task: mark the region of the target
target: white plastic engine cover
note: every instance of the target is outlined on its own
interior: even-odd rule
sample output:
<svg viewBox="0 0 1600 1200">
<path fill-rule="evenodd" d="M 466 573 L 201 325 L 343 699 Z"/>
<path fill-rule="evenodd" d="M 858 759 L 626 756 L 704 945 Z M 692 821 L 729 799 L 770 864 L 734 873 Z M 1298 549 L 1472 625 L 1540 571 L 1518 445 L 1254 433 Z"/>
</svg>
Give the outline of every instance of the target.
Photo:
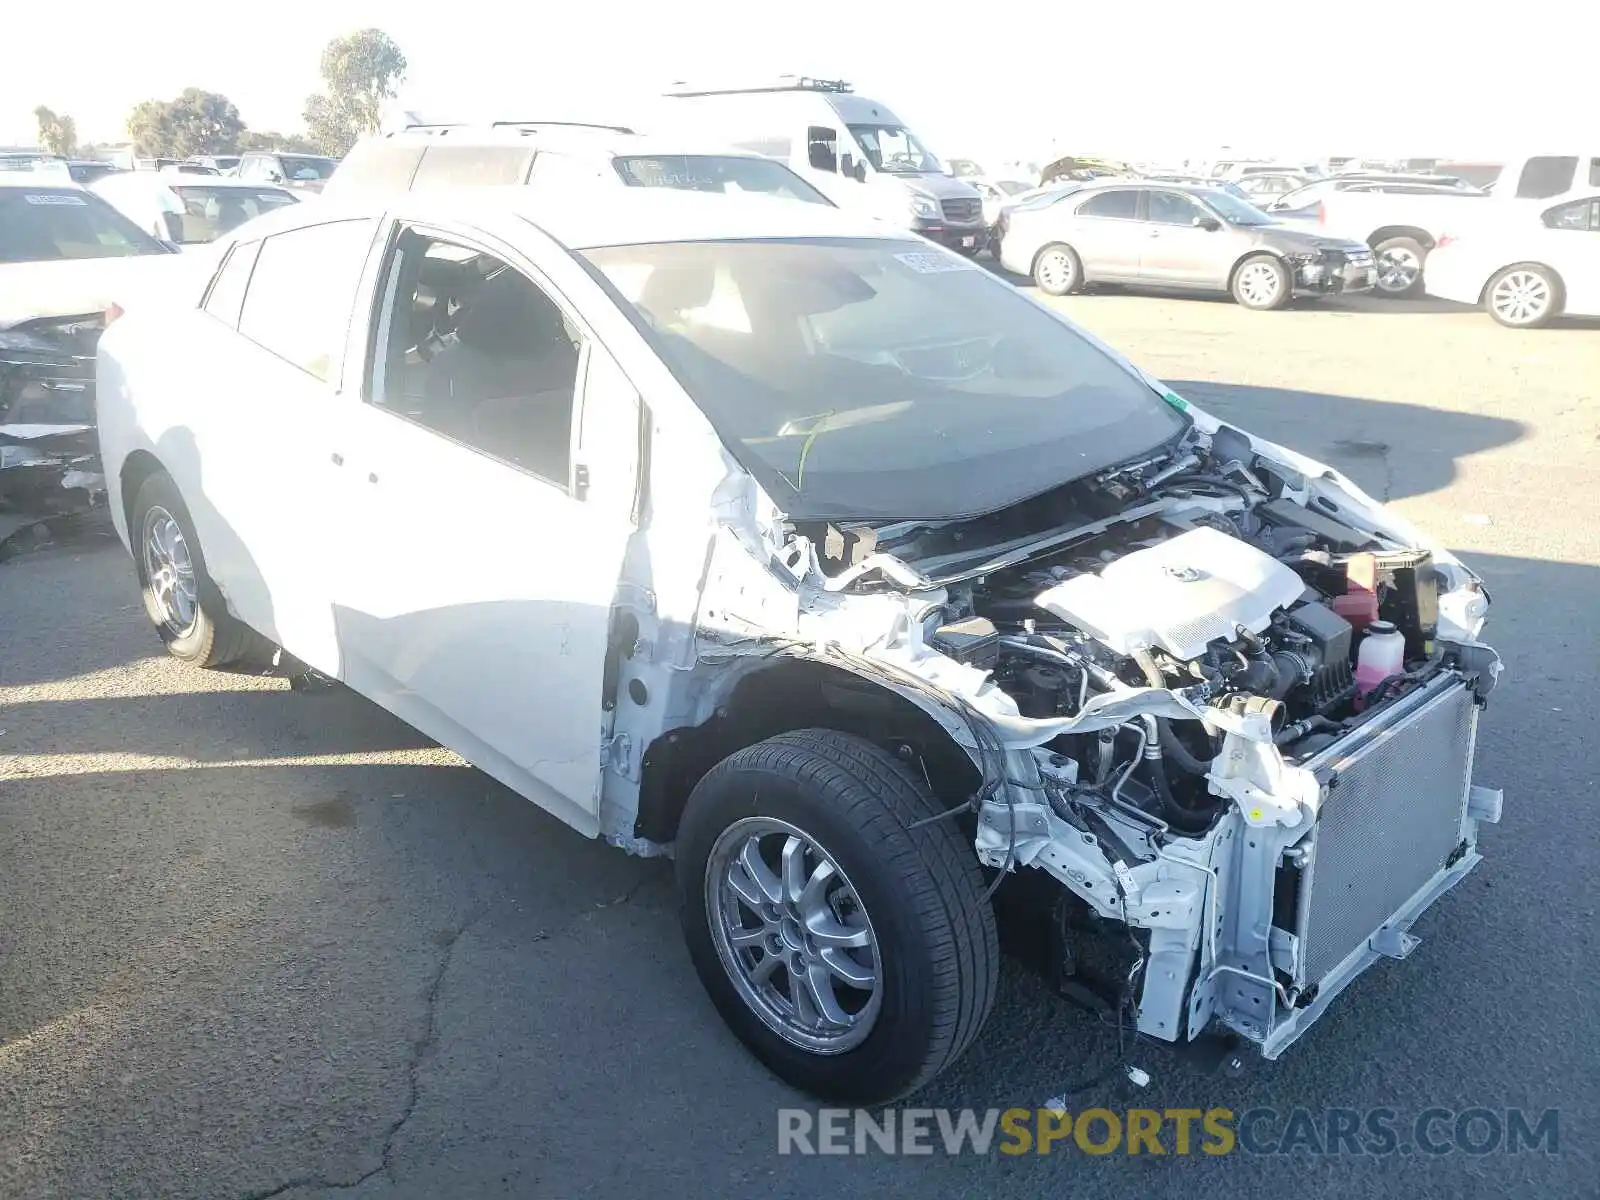
<svg viewBox="0 0 1600 1200">
<path fill-rule="evenodd" d="M 1094 574 L 1076 576 L 1038 595 L 1035 603 L 1122 654 L 1158 646 L 1183 662 L 1200 657 L 1215 638 L 1233 639 L 1241 625 L 1255 634 L 1265 630 L 1274 611 L 1297 601 L 1306 586 L 1293 570 L 1264 553 L 1221 531 L 1203 526 L 1123 557 Z"/>
</svg>

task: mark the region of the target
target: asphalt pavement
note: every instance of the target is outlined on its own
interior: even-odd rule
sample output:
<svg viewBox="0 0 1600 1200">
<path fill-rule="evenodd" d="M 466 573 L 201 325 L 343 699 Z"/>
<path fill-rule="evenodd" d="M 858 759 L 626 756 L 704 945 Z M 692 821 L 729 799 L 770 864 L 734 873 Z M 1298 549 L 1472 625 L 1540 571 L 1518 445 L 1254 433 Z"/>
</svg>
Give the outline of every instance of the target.
<svg viewBox="0 0 1600 1200">
<path fill-rule="evenodd" d="M 0 1196 L 225 1200 L 328 1197 L 943 1196 L 1598 1196 L 1593 1122 L 1600 1108 L 1595 863 L 1600 752 L 1592 703 L 1600 666 L 1600 327 L 1504 331 L 1480 313 L 1362 301 L 1257 314 L 1220 302 L 1107 294 L 1065 300 L 1067 311 L 1207 408 L 1342 468 L 1460 552 L 1484 575 L 1494 600 L 1489 633 L 1509 668 L 1481 725 L 1478 781 L 1506 789 L 1504 821 L 1484 834 L 1485 863 L 1418 924 L 1421 944 L 1408 961 L 1375 966 L 1279 1063 L 1254 1063 L 1238 1078 L 1204 1073 L 1161 1045 L 1133 1049 L 1150 1087 L 1115 1080 L 1079 1099 L 1074 1107 L 1396 1111 L 1401 1123 L 1428 1108 L 1559 1111 L 1556 1153 L 1087 1155 L 1065 1142 L 1048 1155 L 779 1156 L 777 1109 L 812 1106 L 769 1076 L 726 1031 L 698 986 L 679 940 L 667 863 L 638 861 L 584 839 L 349 692 L 292 692 L 282 679 L 192 671 L 158 655 L 120 546 L 85 542 L 26 554 L 0 567 Z M 1030 1108 L 1107 1062 L 1112 1033 L 1012 964 L 980 1043 L 914 1103 L 919 1107 Z"/>
</svg>

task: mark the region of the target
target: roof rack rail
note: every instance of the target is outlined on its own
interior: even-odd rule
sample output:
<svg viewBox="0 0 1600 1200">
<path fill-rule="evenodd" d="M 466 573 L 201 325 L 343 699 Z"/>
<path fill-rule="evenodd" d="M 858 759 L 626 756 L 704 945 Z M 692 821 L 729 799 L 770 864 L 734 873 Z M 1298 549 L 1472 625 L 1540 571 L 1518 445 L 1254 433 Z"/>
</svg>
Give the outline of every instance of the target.
<svg viewBox="0 0 1600 1200">
<path fill-rule="evenodd" d="M 393 132 L 426 134 L 435 136 L 444 135 L 456 130 L 484 129 L 512 129 L 561 128 L 584 129 L 628 135 L 637 134 L 635 129 L 618 125 L 570 121 L 498 120 L 487 124 L 464 122 L 436 123 L 409 123 L 385 136 L 393 136 Z"/>
<path fill-rule="evenodd" d="M 515 127 L 578 128 L 632 135 L 637 132 L 633 129 L 625 126 L 592 122 L 529 120 L 502 120 L 490 122 L 490 128 Z"/>
<path fill-rule="evenodd" d="M 831 80 L 799 75 L 781 75 L 770 81 L 740 86 L 707 87 L 691 85 L 683 81 L 675 81 L 664 94 L 668 96 L 683 98 L 701 96 L 798 91 L 806 91 L 836 93 L 850 93 L 854 91 L 853 84 L 843 80 Z"/>
</svg>

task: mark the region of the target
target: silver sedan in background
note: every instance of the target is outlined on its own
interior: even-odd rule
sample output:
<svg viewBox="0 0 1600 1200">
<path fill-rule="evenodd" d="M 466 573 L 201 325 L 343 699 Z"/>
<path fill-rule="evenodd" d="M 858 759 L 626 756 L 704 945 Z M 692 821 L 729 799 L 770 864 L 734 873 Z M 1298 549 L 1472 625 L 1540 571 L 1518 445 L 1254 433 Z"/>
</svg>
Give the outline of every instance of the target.
<svg viewBox="0 0 1600 1200">
<path fill-rule="evenodd" d="M 1038 209 L 1019 206 L 1008 214 L 999 259 L 1006 270 L 1029 276 L 1048 295 L 1066 295 L 1091 282 L 1149 285 L 1164 288 L 1230 293 L 1240 305 L 1257 309 L 1279 309 L 1297 294 L 1322 295 L 1371 290 L 1376 280 L 1373 253 L 1366 244 L 1284 224 L 1248 203 L 1216 188 L 1125 179 L 1087 185 L 1065 200 Z"/>
</svg>

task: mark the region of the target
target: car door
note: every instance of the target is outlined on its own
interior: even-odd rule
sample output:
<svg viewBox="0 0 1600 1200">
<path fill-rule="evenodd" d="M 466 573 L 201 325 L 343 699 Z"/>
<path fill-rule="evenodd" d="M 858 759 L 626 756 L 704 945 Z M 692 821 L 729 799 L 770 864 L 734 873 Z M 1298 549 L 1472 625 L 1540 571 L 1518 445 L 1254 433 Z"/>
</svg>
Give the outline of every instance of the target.
<svg viewBox="0 0 1600 1200">
<path fill-rule="evenodd" d="M 188 415 L 183 427 L 167 430 L 156 450 L 178 482 L 193 516 L 210 573 L 240 619 L 312 666 L 333 676 L 341 673 L 329 584 L 334 561 L 328 518 L 328 439 L 345 376 L 344 352 L 358 285 L 378 227 L 375 218 L 306 225 L 233 245 L 208 290 L 185 351 L 192 364 L 181 376 L 191 392 L 176 409 Z"/>
<path fill-rule="evenodd" d="M 377 277 L 366 385 L 358 401 L 346 406 L 335 462 L 341 473 L 344 550 L 335 611 L 348 678 L 358 689 L 591 836 L 597 831 L 605 655 L 622 558 L 635 526 L 642 405 L 636 392 L 569 300 L 525 257 L 478 230 L 397 224 Z M 610 303 L 585 275 L 590 303 Z"/>
<path fill-rule="evenodd" d="M 1073 213 L 1070 241 L 1079 256 L 1087 279 L 1137 280 L 1145 233 L 1144 226 L 1140 218 L 1141 188 L 1114 188 L 1095 191 L 1079 202 Z"/>
<path fill-rule="evenodd" d="M 1564 291 L 1563 308 L 1565 312 L 1579 316 L 1600 316 L 1600 196 L 1591 196 L 1550 209 L 1541 217 L 1545 228 L 1539 232 L 1544 247 L 1539 253 L 1561 276 Z"/>
<path fill-rule="evenodd" d="M 1219 288 L 1225 285 L 1233 256 L 1230 249 L 1229 227 L 1191 197 L 1180 192 L 1151 189 L 1146 196 L 1146 233 L 1140 263 L 1140 276 L 1147 281 L 1177 286 Z"/>
</svg>

